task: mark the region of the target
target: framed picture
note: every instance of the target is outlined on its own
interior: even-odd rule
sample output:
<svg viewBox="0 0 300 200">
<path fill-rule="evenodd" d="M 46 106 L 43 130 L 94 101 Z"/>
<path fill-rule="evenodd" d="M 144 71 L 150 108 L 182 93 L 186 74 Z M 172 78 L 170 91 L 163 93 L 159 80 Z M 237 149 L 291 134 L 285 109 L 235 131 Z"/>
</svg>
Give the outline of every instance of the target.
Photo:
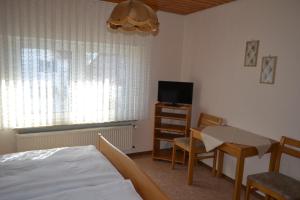
<svg viewBox="0 0 300 200">
<path fill-rule="evenodd" d="M 266 57 L 263 57 L 262 60 L 261 72 L 260 79 L 260 83 L 270 84 L 274 84 L 275 74 L 276 69 L 277 57 L 275 56 L 270 56 Z"/>
<path fill-rule="evenodd" d="M 257 65 L 257 61 L 259 45 L 259 40 L 254 40 L 256 41 L 247 41 L 246 44 L 245 58 L 244 62 L 244 66 L 251 67 L 253 67 Z"/>
</svg>

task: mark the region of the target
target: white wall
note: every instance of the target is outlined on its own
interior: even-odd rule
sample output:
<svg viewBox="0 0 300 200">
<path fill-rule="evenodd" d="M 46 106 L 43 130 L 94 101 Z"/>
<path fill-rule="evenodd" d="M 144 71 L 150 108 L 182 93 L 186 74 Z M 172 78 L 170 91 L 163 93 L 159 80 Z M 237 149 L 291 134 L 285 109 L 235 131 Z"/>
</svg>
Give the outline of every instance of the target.
<svg viewBox="0 0 300 200">
<path fill-rule="evenodd" d="M 135 132 L 134 136 L 134 140 L 136 148 L 136 151 L 147 151 L 152 150 L 153 135 L 154 123 L 154 105 L 157 99 L 157 94 L 158 80 L 180 80 L 180 69 L 182 60 L 182 49 L 183 33 L 184 19 L 181 15 L 172 14 L 164 12 L 158 12 L 158 16 L 160 24 L 160 31 L 158 35 L 154 37 L 153 44 L 152 52 L 151 69 L 150 86 L 149 105 L 149 119 L 138 122 L 138 128 Z"/>
<path fill-rule="evenodd" d="M 2 154 L 11 153 L 16 151 L 16 145 L 15 132 L 11 130 L 3 130 L 1 131 L 0 132 L 0 155 Z"/>
<path fill-rule="evenodd" d="M 300 105 L 300 78 L 300 28 L 299 24 L 300 14 L 300 0 L 240 0 L 190 15 L 185 18 L 185 25 L 181 79 L 187 81 L 194 81 L 196 85 L 194 92 L 194 112 L 193 120 L 195 121 L 201 111 L 208 112 L 225 118 L 230 125 L 242 128 L 267 137 L 279 140 L 283 134 L 300 140 Z M 278 56 L 275 85 L 259 84 L 262 57 L 269 55 Z M 260 40 L 258 63 L 257 67 L 243 67 L 245 46 L 247 40 Z M 245 176 L 250 173 L 267 170 L 268 164 L 268 155 L 262 159 L 252 158 L 247 160 Z M 299 169 L 300 163 L 289 159 L 281 164 L 284 172 L 300 179 Z M 227 175 L 234 178 L 235 160 L 226 156 L 224 170 Z"/>
</svg>

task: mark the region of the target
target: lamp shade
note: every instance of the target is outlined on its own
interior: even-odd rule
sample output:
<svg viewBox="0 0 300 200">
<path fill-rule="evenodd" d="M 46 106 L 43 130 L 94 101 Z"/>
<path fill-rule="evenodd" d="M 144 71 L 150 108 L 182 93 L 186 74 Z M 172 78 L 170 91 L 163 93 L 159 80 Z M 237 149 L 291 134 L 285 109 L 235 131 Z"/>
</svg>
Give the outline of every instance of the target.
<svg viewBox="0 0 300 200">
<path fill-rule="evenodd" d="M 108 27 L 112 29 L 120 29 L 126 31 L 136 31 L 147 32 L 155 34 L 157 34 L 159 29 L 159 24 L 158 19 L 156 14 L 152 9 L 152 8 L 145 4 L 141 1 L 137 0 L 127 0 L 118 4 L 113 10 L 110 17 L 107 22 Z"/>
</svg>

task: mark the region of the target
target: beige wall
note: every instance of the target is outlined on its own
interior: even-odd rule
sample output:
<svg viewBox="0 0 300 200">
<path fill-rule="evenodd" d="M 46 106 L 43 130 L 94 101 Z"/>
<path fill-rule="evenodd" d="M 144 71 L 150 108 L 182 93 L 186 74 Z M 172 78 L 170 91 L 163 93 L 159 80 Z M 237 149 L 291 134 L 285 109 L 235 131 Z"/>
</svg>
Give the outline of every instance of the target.
<svg viewBox="0 0 300 200">
<path fill-rule="evenodd" d="M 194 122 L 200 110 L 224 117 L 230 125 L 238 127 L 278 140 L 283 134 L 300 140 L 300 105 L 300 78 L 300 28 L 299 24 L 300 14 L 300 1 L 296 0 L 240 0 L 235 2 L 190 15 L 185 18 L 185 27 L 183 53 L 183 61 L 181 71 L 181 79 L 187 81 L 194 81 L 196 85 L 194 92 Z M 269 55 L 278 56 L 275 85 L 259 84 L 262 57 Z M 244 67 L 245 42 L 249 40 L 260 40 L 259 54 L 257 67 Z M 246 161 L 246 174 L 267 170 L 268 158 L 264 157 L 263 159 L 253 158 Z M 284 172 L 300 179 L 299 169 L 300 163 L 288 159 L 287 162 L 282 162 Z M 235 160 L 226 156 L 224 169 L 227 175 L 234 177 Z"/>
</svg>

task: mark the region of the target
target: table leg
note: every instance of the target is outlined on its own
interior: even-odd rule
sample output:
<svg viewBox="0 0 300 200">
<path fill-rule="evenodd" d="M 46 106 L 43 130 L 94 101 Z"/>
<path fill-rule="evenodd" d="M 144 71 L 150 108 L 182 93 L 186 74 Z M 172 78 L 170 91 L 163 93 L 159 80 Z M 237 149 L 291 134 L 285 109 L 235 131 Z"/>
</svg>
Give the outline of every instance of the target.
<svg viewBox="0 0 300 200">
<path fill-rule="evenodd" d="M 235 182 L 233 198 L 233 200 L 240 200 L 241 189 L 243 177 L 244 166 L 244 162 L 245 158 L 242 155 L 237 158 L 236 170 L 235 181 Z"/>
<path fill-rule="evenodd" d="M 218 157 L 217 168 L 218 168 L 217 171 L 217 176 L 220 177 L 222 175 L 223 171 L 223 164 L 224 156 L 224 152 L 223 152 L 219 150 L 218 151 L 217 149 L 218 153 L 217 159 Z"/>
</svg>

